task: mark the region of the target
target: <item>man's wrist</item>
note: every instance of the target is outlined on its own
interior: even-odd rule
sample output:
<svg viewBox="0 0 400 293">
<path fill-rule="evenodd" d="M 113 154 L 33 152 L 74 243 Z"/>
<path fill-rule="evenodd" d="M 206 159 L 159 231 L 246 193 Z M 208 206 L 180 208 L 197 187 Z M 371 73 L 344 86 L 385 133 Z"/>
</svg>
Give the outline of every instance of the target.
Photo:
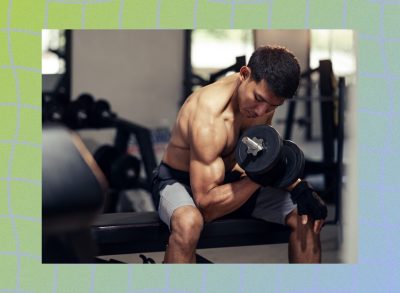
<svg viewBox="0 0 400 293">
<path fill-rule="evenodd" d="M 263 186 L 259 183 L 253 180 L 252 181 L 252 177 L 251 179 L 247 174 L 245 176 L 241 177 L 241 179 L 246 178 L 251 182 L 258 187 L 262 187 Z"/>
</svg>

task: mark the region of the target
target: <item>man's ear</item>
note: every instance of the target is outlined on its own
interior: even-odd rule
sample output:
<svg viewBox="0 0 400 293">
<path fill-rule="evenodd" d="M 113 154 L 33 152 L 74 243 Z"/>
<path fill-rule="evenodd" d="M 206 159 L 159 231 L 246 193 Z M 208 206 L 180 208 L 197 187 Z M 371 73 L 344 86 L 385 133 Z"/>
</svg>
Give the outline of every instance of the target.
<svg viewBox="0 0 400 293">
<path fill-rule="evenodd" d="M 240 69 L 240 77 L 242 81 L 250 77 L 251 75 L 251 70 L 250 68 L 246 66 L 242 66 Z"/>
</svg>

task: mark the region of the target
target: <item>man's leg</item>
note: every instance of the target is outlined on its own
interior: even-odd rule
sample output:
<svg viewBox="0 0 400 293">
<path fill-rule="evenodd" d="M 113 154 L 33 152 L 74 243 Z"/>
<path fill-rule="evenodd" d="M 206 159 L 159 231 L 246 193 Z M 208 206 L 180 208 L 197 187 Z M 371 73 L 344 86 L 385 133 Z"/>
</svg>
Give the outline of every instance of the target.
<svg viewBox="0 0 400 293">
<path fill-rule="evenodd" d="M 168 246 L 164 258 L 164 263 L 195 263 L 196 258 L 195 255 L 196 248 L 203 226 L 203 218 L 198 209 L 192 206 L 183 206 L 178 208 L 173 212 L 170 223 L 171 234 L 170 234 Z"/>
<path fill-rule="evenodd" d="M 251 209 L 251 216 L 255 218 L 284 225 L 288 225 L 291 229 L 291 232 L 289 242 L 289 263 L 321 263 L 321 248 L 319 235 L 313 232 L 312 222 L 304 226 L 301 222 L 301 218 L 297 213 L 296 205 L 292 201 L 289 193 L 280 189 L 266 187 L 260 189 L 249 201 Z M 248 205 L 247 202 L 244 206 Z"/>
<path fill-rule="evenodd" d="M 321 249 L 320 238 L 319 234 L 314 233 L 313 228 L 313 222 L 309 221 L 305 226 L 301 222 L 301 216 L 299 216 L 295 208 L 286 218 L 286 224 L 291 228 L 291 232 L 289 242 L 289 263 L 321 263 Z"/>
</svg>

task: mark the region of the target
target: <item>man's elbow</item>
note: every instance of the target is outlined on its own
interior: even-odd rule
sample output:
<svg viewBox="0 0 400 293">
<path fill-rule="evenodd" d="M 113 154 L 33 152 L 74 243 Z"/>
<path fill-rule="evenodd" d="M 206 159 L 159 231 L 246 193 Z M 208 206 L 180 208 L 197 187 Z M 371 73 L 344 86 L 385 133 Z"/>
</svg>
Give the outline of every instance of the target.
<svg viewBox="0 0 400 293">
<path fill-rule="evenodd" d="M 195 201 L 195 203 L 197 207 L 201 213 L 203 217 L 204 222 L 210 222 L 214 220 L 215 219 L 215 215 L 213 215 L 210 203 L 206 200 L 201 198 L 197 198 Z"/>
<path fill-rule="evenodd" d="M 201 212 L 203 216 L 204 222 L 207 223 L 211 222 L 217 218 L 214 213 L 211 212 L 206 210 L 207 211 Z"/>
</svg>

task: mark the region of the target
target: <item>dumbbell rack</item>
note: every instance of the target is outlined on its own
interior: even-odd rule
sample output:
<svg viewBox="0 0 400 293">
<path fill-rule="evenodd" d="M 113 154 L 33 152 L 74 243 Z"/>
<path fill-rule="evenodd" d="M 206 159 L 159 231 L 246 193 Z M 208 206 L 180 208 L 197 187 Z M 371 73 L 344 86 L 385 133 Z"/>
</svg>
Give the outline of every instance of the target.
<svg viewBox="0 0 400 293">
<path fill-rule="evenodd" d="M 71 130 L 94 129 L 100 129 L 115 128 L 117 132 L 114 143 L 114 147 L 121 153 L 126 153 L 131 135 L 134 135 L 138 144 L 140 153 L 145 169 L 146 177 L 146 181 L 139 182 L 140 187 L 150 190 L 152 172 L 156 166 L 156 158 L 153 146 L 151 132 L 149 129 L 138 124 L 118 117 L 115 113 L 111 112 L 111 108 L 108 102 L 104 100 L 95 101 L 95 99 L 90 93 L 83 93 L 77 97 L 74 101 L 66 101 L 63 105 L 64 109 L 58 120 L 46 120 L 46 116 L 43 124 L 52 123 L 59 123 L 67 125 Z M 52 101 L 57 102 L 53 97 Z M 56 110 L 59 111 L 58 107 Z"/>
<path fill-rule="evenodd" d="M 151 132 L 148 128 L 144 127 L 132 122 L 119 118 L 111 118 L 110 121 L 111 127 L 115 127 L 117 129 L 117 133 L 115 138 L 114 145 L 121 151 L 126 151 L 127 149 L 129 140 L 131 135 L 135 135 L 139 148 L 141 156 L 145 168 L 147 185 L 149 189 L 151 185 L 152 171 L 156 168 L 157 164 L 155 153 L 151 136 Z"/>
<path fill-rule="evenodd" d="M 152 175 L 152 171 L 156 168 L 157 164 L 155 153 L 151 137 L 151 131 L 147 128 L 135 123 L 121 118 L 112 117 L 105 120 L 107 121 L 102 124 L 103 125 L 92 129 L 100 129 L 115 128 L 117 131 L 114 141 L 114 146 L 122 153 L 127 151 L 128 145 L 131 135 L 135 136 L 139 149 L 145 170 L 146 176 L 146 181 L 139 182 L 140 186 L 145 189 L 150 191 L 151 181 Z"/>
</svg>

